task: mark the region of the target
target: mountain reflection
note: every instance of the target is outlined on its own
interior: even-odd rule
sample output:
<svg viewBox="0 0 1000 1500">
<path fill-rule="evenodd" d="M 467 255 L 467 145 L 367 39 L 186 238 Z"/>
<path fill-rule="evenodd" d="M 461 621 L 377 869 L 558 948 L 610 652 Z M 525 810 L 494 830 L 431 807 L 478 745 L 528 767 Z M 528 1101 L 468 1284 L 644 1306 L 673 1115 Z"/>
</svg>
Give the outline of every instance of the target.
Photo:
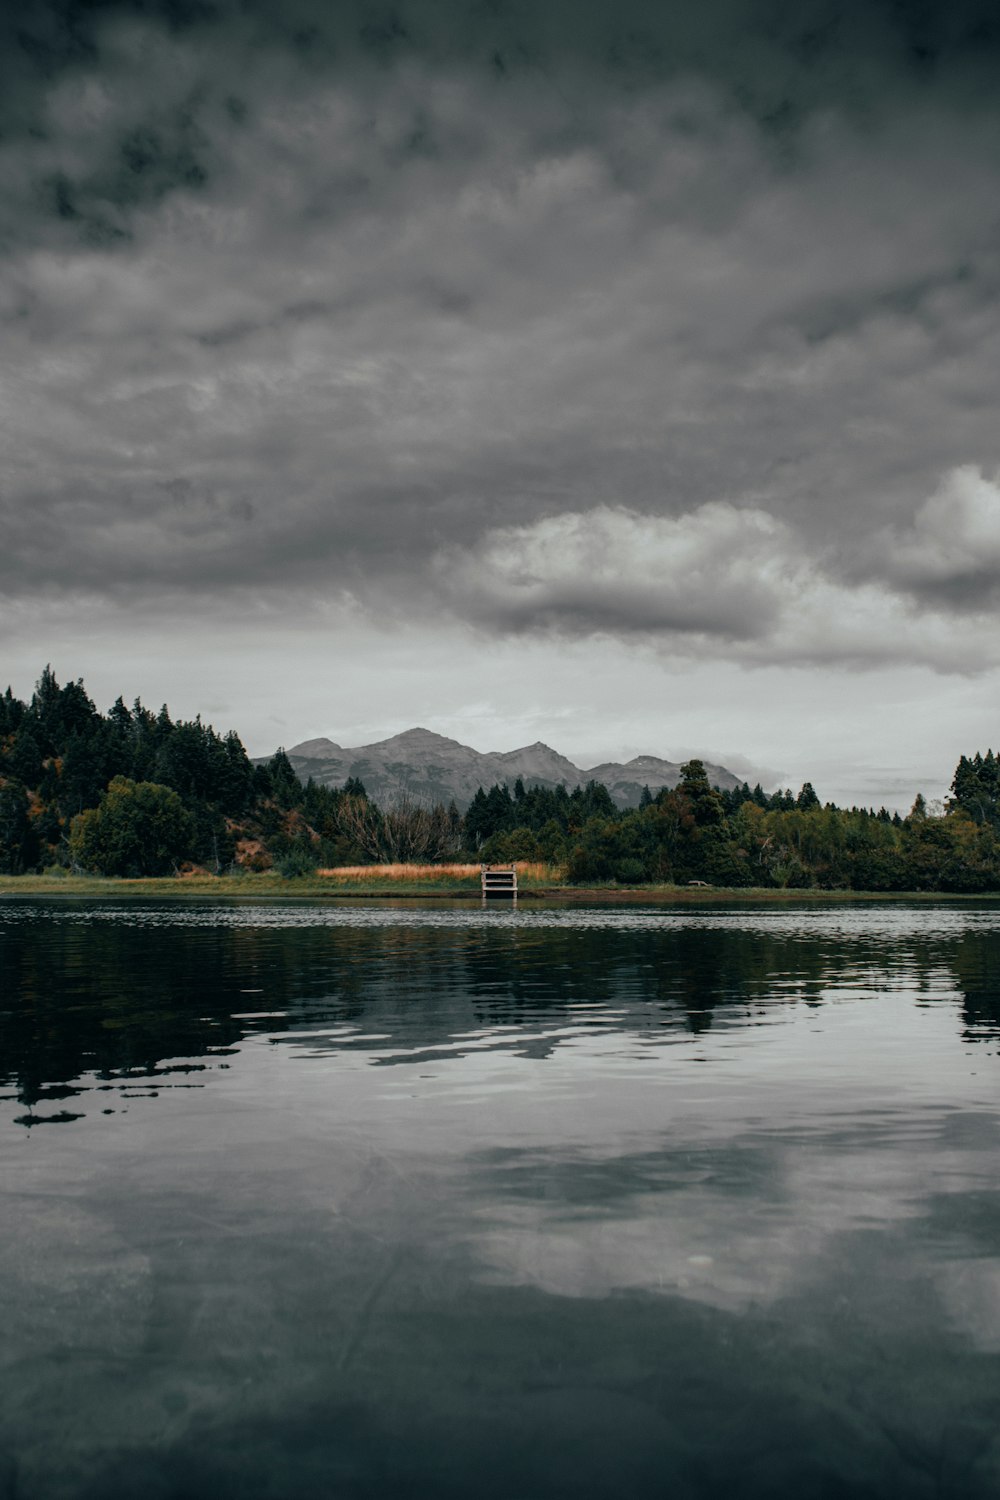
<svg viewBox="0 0 1000 1500">
<path fill-rule="evenodd" d="M 801 1005 L 821 1007 L 833 994 L 906 990 L 920 1003 L 958 1003 L 963 1039 L 994 1042 L 1000 1035 L 1000 923 L 992 911 L 853 909 L 836 920 L 829 909 L 793 913 L 750 909 L 706 915 L 642 911 L 486 913 L 473 909 L 414 915 L 412 911 L 237 907 L 99 907 L 10 902 L 0 913 L 3 1004 L 0 1020 L 0 1075 L 29 1114 L 21 1120 L 72 1121 L 72 1100 L 90 1089 L 123 1095 L 203 1086 L 245 1038 L 258 1034 L 325 1052 L 361 1048 L 381 1065 L 460 1057 L 470 1045 L 515 1046 L 522 1055 L 546 1056 L 569 1036 L 610 1030 L 656 1046 L 719 1029 L 773 1024 Z"/>
</svg>

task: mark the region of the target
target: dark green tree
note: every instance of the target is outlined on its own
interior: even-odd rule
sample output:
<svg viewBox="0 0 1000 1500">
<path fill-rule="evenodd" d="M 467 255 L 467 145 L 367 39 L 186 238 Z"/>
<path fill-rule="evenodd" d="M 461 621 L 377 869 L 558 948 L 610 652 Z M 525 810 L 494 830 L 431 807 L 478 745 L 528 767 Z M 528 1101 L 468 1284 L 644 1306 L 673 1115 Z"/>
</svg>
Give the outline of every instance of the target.
<svg viewBox="0 0 1000 1500">
<path fill-rule="evenodd" d="M 104 875 L 135 877 L 171 874 L 181 861 L 190 856 L 195 837 L 194 821 L 176 791 L 161 785 L 116 777 L 111 782 L 98 807 L 86 810 L 73 819 L 69 842 L 72 859 L 82 869 Z"/>
<path fill-rule="evenodd" d="M 21 874 L 35 866 L 39 855 L 39 842 L 29 816 L 29 798 L 24 787 L 13 781 L 0 784 L 0 871 L 6 874 Z"/>
<path fill-rule="evenodd" d="M 962 756 L 956 768 L 951 787 L 951 806 L 963 810 L 975 823 L 988 823 L 996 827 L 1000 821 L 1000 758 L 989 749 L 985 756 L 978 752 L 972 757 Z"/>
<path fill-rule="evenodd" d="M 302 785 L 282 747 L 269 760 L 267 767 L 271 785 L 271 794 L 278 805 L 284 808 L 291 808 L 302 798 Z"/>
</svg>

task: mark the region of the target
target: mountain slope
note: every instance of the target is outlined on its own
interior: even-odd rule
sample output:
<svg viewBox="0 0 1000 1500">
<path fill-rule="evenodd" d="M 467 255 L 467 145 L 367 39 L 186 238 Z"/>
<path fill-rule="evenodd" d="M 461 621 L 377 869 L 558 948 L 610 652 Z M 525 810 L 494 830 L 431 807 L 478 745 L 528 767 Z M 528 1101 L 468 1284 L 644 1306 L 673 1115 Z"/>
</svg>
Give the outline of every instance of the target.
<svg viewBox="0 0 1000 1500">
<path fill-rule="evenodd" d="M 403 794 L 423 804 L 455 802 L 463 811 L 481 785 L 485 789 L 496 783 L 512 784 L 519 775 L 526 785 L 558 786 L 563 783 L 570 790 L 593 779 L 606 785 L 618 807 L 637 806 L 644 786 L 652 792 L 678 784 L 680 764 L 652 756 L 640 756 L 624 764 L 610 762 L 584 770 L 542 742 L 511 751 L 484 753 L 423 728 L 415 728 L 376 743 L 345 749 L 326 738 L 306 740 L 287 751 L 296 773 L 330 786 L 340 786 L 350 777 L 360 778 L 373 800 L 386 805 Z M 707 765 L 710 781 L 726 789 L 738 785 L 738 778 L 722 766 Z"/>
</svg>

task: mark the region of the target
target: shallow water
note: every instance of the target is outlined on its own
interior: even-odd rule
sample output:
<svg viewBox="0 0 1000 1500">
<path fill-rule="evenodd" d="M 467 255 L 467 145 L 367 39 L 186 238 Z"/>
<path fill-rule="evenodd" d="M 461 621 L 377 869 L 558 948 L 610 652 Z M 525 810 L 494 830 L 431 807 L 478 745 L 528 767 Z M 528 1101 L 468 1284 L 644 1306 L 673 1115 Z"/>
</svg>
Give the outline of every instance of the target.
<svg viewBox="0 0 1000 1500">
<path fill-rule="evenodd" d="M 684 910 L 197 904 L 146 905 L 0 899 L 0 1291 L 0 1497 L 28 1500 L 236 1497 L 691 1497 L 991 1497 L 1000 1493 L 1000 912 L 970 905 Z"/>
</svg>

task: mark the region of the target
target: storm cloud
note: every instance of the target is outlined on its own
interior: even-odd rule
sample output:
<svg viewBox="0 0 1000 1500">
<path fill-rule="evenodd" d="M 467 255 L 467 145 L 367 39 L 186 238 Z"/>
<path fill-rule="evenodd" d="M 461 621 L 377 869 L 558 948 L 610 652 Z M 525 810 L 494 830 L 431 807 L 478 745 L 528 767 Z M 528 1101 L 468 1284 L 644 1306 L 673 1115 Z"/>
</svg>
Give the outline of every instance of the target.
<svg viewBox="0 0 1000 1500">
<path fill-rule="evenodd" d="M 247 597 L 302 615 L 338 602 L 374 617 L 437 620 L 543 638 L 640 638 L 681 656 L 769 663 L 906 661 L 976 671 L 1000 659 L 990 640 L 1000 602 L 998 149 L 1000 29 L 992 5 L 708 3 L 361 5 L 154 3 L 80 5 L 67 1 L 7 15 L 0 148 L 0 309 L 3 351 L 0 589 L 8 612 L 54 595 L 137 607 L 168 600 L 209 615 Z"/>
</svg>

